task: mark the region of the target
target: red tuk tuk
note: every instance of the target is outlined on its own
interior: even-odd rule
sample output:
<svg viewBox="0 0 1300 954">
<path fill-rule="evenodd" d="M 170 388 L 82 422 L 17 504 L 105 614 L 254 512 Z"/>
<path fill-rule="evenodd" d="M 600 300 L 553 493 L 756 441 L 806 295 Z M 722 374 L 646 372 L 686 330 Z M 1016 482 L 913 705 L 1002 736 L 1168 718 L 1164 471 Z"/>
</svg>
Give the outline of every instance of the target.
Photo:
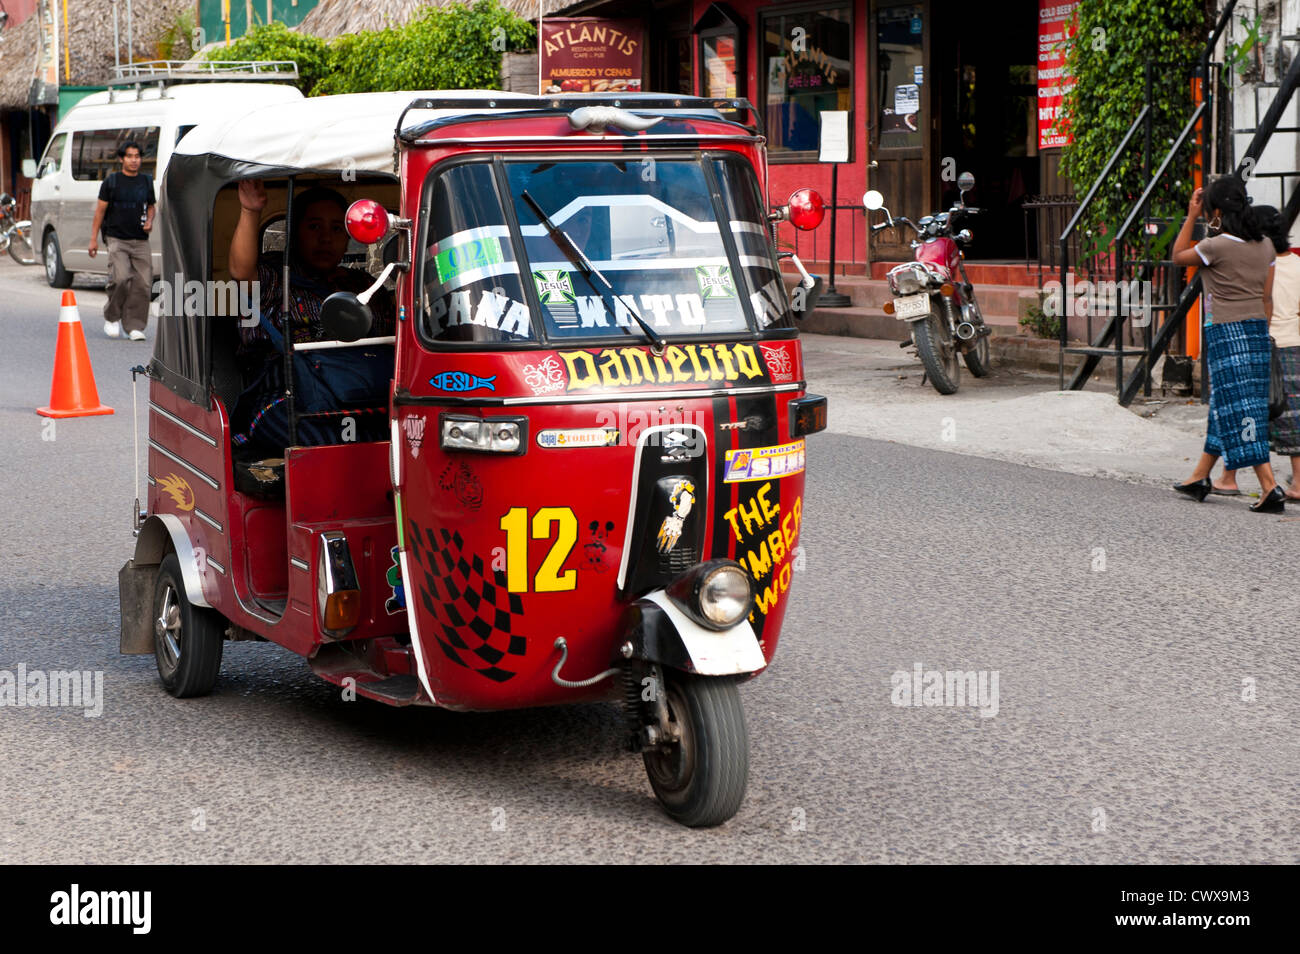
<svg viewBox="0 0 1300 954">
<path fill-rule="evenodd" d="M 380 703 L 488 710 L 607 700 L 622 702 L 630 747 L 642 753 L 653 790 L 669 814 L 688 826 L 718 825 L 739 810 L 747 783 L 748 741 L 737 685 L 770 664 L 784 622 L 803 518 L 805 437 L 825 427 L 826 399 L 806 393 L 794 312 L 773 245 L 777 220 L 815 227 L 822 200 L 806 190 L 769 212 L 764 141 L 748 102 L 641 95 L 543 97 L 479 92 L 334 96 L 254 110 L 237 120 L 196 127 L 179 146 L 163 181 L 164 310 L 149 368 L 147 508 L 136 507 L 136 550 L 119 575 L 123 653 L 155 653 L 163 685 L 175 697 L 202 695 L 213 688 L 226 640 L 266 638 L 305 657 L 317 675 Z M 262 320 L 244 306 L 265 301 L 230 278 L 241 180 L 257 180 L 267 202 L 255 211 L 266 275 L 283 275 L 283 314 L 291 314 L 294 197 L 323 183 L 347 198 L 351 256 L 371 287 L 328 294 L 312 341 L 281 336 L 282 404 L 290 438 L 280 448 L 249 450 L 234 411 L 259 368 L 248 366 L 241 331 Z M 381 388 L 325 410 L 307 407 L 305 366 L 326 352 L 386 362 Z M 391 286 L 394 334 L 374 334 L 374 303 Z M 795 259 L 802 277 L 793 298 L 810 308 L 815 285 Z"/>
</svg>

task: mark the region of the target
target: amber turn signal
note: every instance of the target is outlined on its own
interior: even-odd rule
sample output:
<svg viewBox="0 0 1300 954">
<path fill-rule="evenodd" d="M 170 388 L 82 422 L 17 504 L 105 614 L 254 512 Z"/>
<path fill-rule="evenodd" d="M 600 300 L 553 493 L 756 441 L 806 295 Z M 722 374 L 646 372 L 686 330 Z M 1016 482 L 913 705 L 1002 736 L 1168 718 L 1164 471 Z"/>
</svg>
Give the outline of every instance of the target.
<svg viewBox="0 0 1300 954">
<path fill-rule="evenodd" d="M 331 631 L 350 629 L 358 623 L 360 617 L 361 603 L 359 590 L 342 590 L 329 594 L 326 599 L 324 614 L 324 628 Z"/>
<path fill-rule="evenodd" d="M 954 295 L 955 287 L 950 283 L 946 283 L 941 286 L 940 291 L 941 294 L 946 297 Z"/>
<path fill-rule="evenodd" d="M 882 307 L 884 312 L 891 315 L 894 314 L 894 305 L 892 300 L 886 301 Z"/>
</svg>

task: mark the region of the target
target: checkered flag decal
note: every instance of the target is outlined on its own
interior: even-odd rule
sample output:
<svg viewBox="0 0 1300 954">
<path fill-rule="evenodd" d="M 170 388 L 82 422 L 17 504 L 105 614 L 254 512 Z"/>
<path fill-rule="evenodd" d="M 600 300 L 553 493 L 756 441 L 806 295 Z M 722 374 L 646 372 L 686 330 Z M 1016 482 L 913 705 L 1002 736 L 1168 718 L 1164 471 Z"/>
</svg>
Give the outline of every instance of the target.
<svg viewBox="0 0 1300 954">
<path fill-rule="evenodd" d="M 517 632 L 523 612 L 520 596 L 507 592 L 505 572 L 493 569 L 490 580 L 482 558 L 476 554 L 467 560 L 463 552 L 463 537 L 457 532 L 421 528 L 412 520 L 410 538 L 412 555 L 423 576 L 423 581 L 416 580 L 420 601 L 434 621 L 434 633 L 443 652 L 451 660 L 497 682 L 505 682 L 517 674 L 509 668 L 509 657 L 524 657 L 527 637 Z"/>
</svg>

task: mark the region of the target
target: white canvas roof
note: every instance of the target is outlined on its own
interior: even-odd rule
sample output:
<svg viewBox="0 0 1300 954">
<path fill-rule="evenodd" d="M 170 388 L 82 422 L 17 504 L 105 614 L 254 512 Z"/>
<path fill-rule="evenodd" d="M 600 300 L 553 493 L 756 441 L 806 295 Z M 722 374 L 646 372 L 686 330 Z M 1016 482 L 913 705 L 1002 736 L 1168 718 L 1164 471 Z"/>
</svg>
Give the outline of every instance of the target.
<svg viewBox="0 0 1300 954">
<path fill-rule="evenodd" d="M 266 105 L 208 123 L 202 122 L 177 145 L 176 155 L 214 154 L 252 163 L 308 169 L 349 169 L 393 173 L 394 130 L 400 113 L 413 100 L 420 97 L 447 99 L 491 97 L 496 100 L 518 100 L 522 108 L 543 101 L 543 97 L 498 91 L 444 90 L 346 94 L 307 98 L 295 102 Z M 467 111 L 449 110 L 411 110 L 403 124 L 409 127 L 439 116 L 462 115 Z"/>
</svg>

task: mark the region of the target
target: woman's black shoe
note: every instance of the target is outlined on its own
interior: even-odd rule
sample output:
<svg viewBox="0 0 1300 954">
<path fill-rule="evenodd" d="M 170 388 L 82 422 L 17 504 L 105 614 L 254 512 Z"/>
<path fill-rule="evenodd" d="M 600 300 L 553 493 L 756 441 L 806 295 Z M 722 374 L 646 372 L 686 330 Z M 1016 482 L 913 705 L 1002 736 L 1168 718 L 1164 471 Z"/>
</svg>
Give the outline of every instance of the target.
<svg viewBox="0 0 1300 954">
<path fill-rule="evenodd" d="M 1280 486 L 1276 486 L 1255 504 L 1251 505 L 1250 509 L 1256 513 L 1277 514 L 1284 513 L 1286 497 L 1285 493 Z"/>
<path fill-rule="evenodd" d="M 1200 480 L 1181 484 L 1174 485 L 1174 489 L 1178 492 L 1188 496 L 1200 502 L 1211 492 L 1213 486 L 1210 477 L 1205 477 Z"/>
</svg>

